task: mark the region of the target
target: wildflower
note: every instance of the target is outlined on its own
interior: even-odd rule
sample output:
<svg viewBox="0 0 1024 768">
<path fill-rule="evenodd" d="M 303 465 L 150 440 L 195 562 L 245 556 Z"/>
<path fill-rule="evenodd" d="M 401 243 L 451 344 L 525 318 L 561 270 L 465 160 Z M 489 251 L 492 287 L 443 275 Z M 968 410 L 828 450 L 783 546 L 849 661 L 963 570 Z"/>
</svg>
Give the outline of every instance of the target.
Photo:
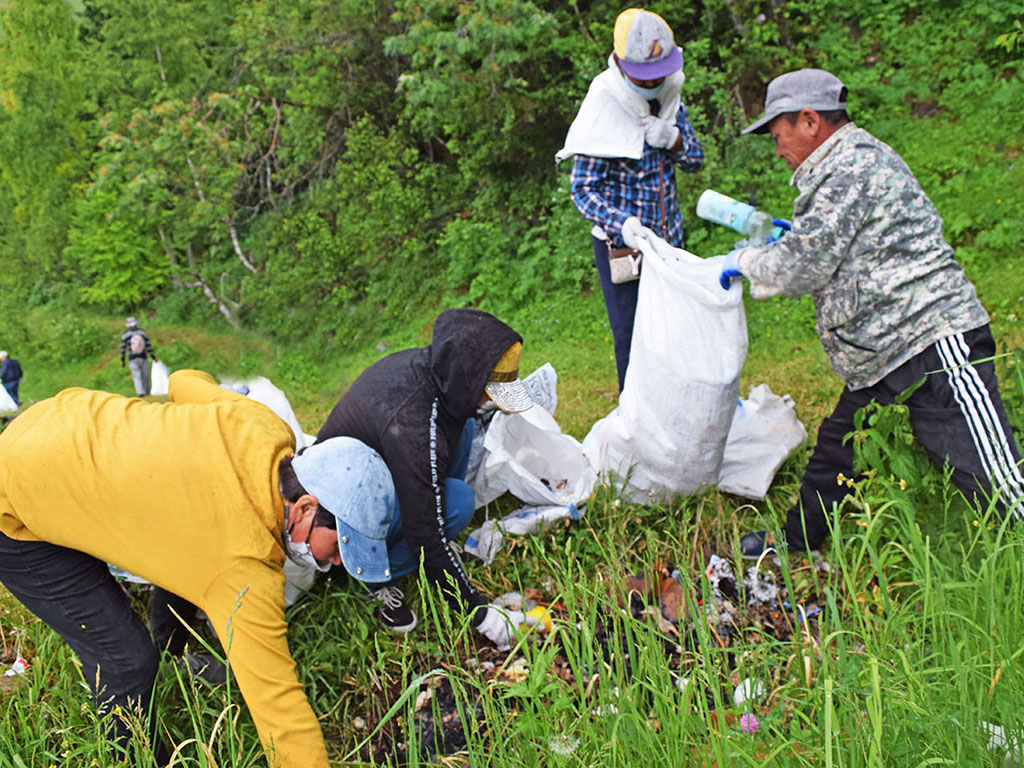
<svg viewBox="0 0 1024 768">
<path fill-rule="evenodd" d="M 755 715 L 751 713 L 741 715 L 740 722 L 741 729 L 746 733 L 751 734 L 758 732 L 759 728 L 759 723 Z"/>
<path fill-rule="evenodd" d="M 978 520 L 976 519 L 975 518 L 972 522 L 973 526 L 977 527 L 980 525 Z"/>
<path fill-rule="evenodd" d="M 900 479 L 899 484 L 901 490 L 905 490 L 907 486 L 907 483 L 905 479 Z"/>
<path fill-rule="evenodd" d="M 842 486 L 844 482 L 848 480 L 843 473 L 839 473 L 837 476 L 837 484 L 838 486 Z"/>
</svg>

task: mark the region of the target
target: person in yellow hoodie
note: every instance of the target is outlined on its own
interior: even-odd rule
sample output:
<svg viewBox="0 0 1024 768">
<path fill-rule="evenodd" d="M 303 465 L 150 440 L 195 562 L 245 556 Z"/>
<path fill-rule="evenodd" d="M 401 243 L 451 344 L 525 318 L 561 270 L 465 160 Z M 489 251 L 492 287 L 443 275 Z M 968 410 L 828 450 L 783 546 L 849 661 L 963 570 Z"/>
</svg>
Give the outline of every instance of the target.
<svg viewBox="0 0 1024 768">
<path fill-rule="evenodd" d="M 227 653 L 230 668 L 256 725 L 270 765 L 282 768 L 328 768 L 328 758 L 320 727 L 299 682 L 287 642 L 283 566 L 286 556 L 323 566 L 342 563 L 335 519 L 305 487 L 341 498 L 357 490 L 350 476 L 319 477 L 325 458 L 345 447 L 329 440 L 295 456 L 293 431 L 267 407 L 219 386 L 207 373 L 181 370 L 170 376 L 170 403 L 156 403 L 73 387 L 32 406 L 0 433 L 0 580 L 17 599 L 64 638 L 81 660 L 84 676 L 119 748 L 131 749 L 130 720 L 137 716 L 153 732 L 149 710 L 160 654 L 106 563 L 123 568 L 200 607 L 207 614 Z"/>
</svg>

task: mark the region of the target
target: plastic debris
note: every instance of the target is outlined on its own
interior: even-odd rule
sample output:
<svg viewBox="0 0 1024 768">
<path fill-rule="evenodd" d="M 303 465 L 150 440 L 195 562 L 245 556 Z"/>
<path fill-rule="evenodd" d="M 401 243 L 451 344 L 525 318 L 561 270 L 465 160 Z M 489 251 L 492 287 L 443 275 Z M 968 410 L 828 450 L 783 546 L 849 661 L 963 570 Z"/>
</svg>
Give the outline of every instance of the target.
<svg viewBox="0 0 1024 768">
<path fill-rule="evenodd" d="M 477 557 L 483 561 L 484 565 L 490 565 L 502 547 L 503 541 L 503 532 L 497 528 L 494 520 L 487 520 L 483 525 L 472 532 L 468 535 L 464 545 L 464 551 Z"/>
<path fill-rule="evenodd" d="M 536 626 L 537 631 L 550 632 L 553 626 L 550 611 L 546 608 L 542 606 L 538 606 L 526 611 L 526 615 L 535 619 L 539 622 Z M 533 628 L 529 625 L 525 623 L 520 626 L 523 631 L 528 631 Z"/>
<path fill-rule="evenodd" d="M 756 566 L 752 566 L 747 570 L 745 582 L 749 593 L 748 606 L 757 603 L 771 603 L 778 600 L 778 588 L 774 581 L 766 575 L 759 572 Z"/>
<path fill-rule="evenodd" d="M 4 672 L 4 676 L 16 676 L 25 674 L 29 665 L 27 660 L 20 656 L 14 661 L 11 667 Z"/>
<path fill-rule="evenodd" d="M 736 687 L 733 694 L 733 701 L 736 706 L 741 706 L 748 701 L 756 702 L 764 696 L 765 690 L 763 683 L 759 681 L 755 681 L 750 678 L 745 678 Z"/>
<path fill-rule="evenodd" d="M 758 732 L 759 728 L 759 722 L 756 716 L 751 713 L 744 713 L 740 719 L 740 724 L 741 728 L 745 733 L 752 734 Z"/>
<path fill-rule="evenodd" d="M 981 731 L 989 737 L 988 749 L 997 752 L 1002 752 L 1005 756 L 1003 765 L 1011 765 L 1024 762 L 1024 749 L 1018 739 L 1012 736 L 1007 737 L 1003 726 L 981 721 Z"/>
</svg>

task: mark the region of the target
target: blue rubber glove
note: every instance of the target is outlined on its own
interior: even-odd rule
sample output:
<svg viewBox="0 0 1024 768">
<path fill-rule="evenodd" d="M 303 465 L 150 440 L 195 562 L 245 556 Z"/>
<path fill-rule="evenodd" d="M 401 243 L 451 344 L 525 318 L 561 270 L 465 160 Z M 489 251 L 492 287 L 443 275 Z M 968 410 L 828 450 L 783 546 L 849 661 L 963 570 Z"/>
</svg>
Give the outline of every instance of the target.
<svg viewBox="0 0 1024 768">
<path fill-rule="evenodd" d="M 720 284 L 724 290 L 729 290 L 731 286 L 733 277 L 743 277 L 738 267 L 738 258 L 743 249 L 734 249 L 726 255 L 720 275 L 719 280 Z"/>
</svg>

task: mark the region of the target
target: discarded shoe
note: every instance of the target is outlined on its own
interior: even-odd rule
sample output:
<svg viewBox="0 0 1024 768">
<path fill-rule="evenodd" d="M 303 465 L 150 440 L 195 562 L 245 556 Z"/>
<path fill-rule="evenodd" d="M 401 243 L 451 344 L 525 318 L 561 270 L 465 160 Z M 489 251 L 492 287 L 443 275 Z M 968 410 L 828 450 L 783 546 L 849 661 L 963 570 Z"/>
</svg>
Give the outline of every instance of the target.
<svg viewBox="0 0 1024 768">
<path fill-rule="evenodd" d="M 187 670 L 193 675 L 214 686 L 223 685 L 227 682 L 227 667 L 210 653 L 187 651 L 177 662 L 180 667 Z"/>
<path fill-rule="evenodd" d="M 390 630 L 403 634 L 410 632 L 415 628 L 418 622 L 416 614 L 404 601 L 404 593 L 396 587 L 388 586 L 371 591 L 371 599 L 382 604 L 376 611 L 378 617 Z"/>
<path fill-rule="evenodd" d="M 775 551 L 786 550 L 791 553 L 802 554 L 806 551 L 803 546 L 788 543 L 783 539 L 777 536 L 774 531 L 759 531 L 746 534 L 740 538 L 740 551 L 743 559 L 757 559 L 767 551 Z"/>
</svg>

